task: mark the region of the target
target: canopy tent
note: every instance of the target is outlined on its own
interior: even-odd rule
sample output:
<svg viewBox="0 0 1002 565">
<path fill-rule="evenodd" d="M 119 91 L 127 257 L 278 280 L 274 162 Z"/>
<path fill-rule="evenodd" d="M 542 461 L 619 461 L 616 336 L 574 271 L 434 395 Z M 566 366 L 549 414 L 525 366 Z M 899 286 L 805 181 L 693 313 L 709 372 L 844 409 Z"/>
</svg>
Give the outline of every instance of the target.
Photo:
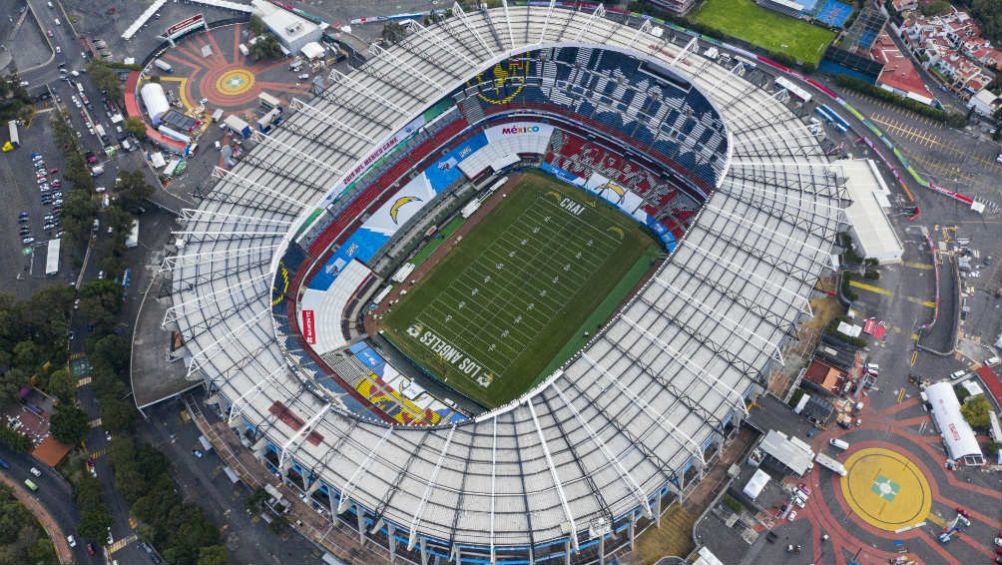
<svg viewBox="0 0 1002 565">
<path fill-rule="evenodd" d="M 931 407 L 934 420 L 944 440 L 950 458 L 956 460 L 963 460 L 966 464 L 977 465 L 984 464 L 984 459 L 975 435 L 972 429 L 961 413 L 961 405 L 957 397 L 952 384 L 944 381 L 931 385 L 925 389 Z"/>
<path fill-rule="evenodd" d="M 759 496 L 771 477 L 764 470 L 758 469 L 745 486 L 742 492 L 751 499 L 754 500 Z"/>
</svg>

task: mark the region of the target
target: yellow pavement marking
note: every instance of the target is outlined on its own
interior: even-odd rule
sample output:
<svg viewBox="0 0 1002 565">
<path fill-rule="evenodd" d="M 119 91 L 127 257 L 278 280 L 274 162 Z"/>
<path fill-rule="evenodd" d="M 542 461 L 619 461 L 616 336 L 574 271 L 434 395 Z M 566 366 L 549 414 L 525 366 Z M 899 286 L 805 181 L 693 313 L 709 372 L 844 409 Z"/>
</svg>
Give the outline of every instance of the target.
<svg viewBox="0 0 1002 565">
<path fill-rule="evenodd" d="M 77 385 L 76 385 L 78 388 L 90 384 L 92 381 L 92 377 L 87 376 L 89 377 L 84 377 L 78 380 Z"/>
<path fill-rule="evenodd" d="M 897 397 L 897 403 L 899 404 L 903 401 L 906 391 L 906 389 L 902 386 Z"/>
<path fill-rule="evenodd" d="M 914 367 L 915 363 L 917 359 L 918 351 L 913 351 L 910 361 L 910 366 Z"/>
<path fill-rule="evenodd" d="M 850 280 L 850 286 L 878 294 L 890 296 L 894 295 L 893 291 L 891 291 L 854 280 Z"/>
<path fill-rule="evenodd" d="M 922 263 L 906 262 L 903 266 L 910 268 L 924 270 L 929 270 L 933 269 L 933 264 Z"/>
<path fill-rule="evenodd" d="M 108 546 L 107 552 L 109 556 L 115 552 L 123 548 L 134 541 L 138 540 L 138 537 L 135 533 L 124 538 L 115 541 L 112 545 Z"/>
<path fill-rule="evenodd" d="M 930 512 L 926 517 L 927 520 L 941 527 L 946 527 L 946 521 L 934 513 Z"/>
<path fill-rule="evenodd" d="M 186 93 L 186 85 L 189 79 L 186 77 L 160 77 L 161 82 L 166 81 L 179 82 L 179 95 L 183 105 L 184 105 L 187 110 L 192 110 L 194 107 L 187 98 Z"/>
<path fill-rule="evenodd" d="M 920 336 L 916 333 L 912 333 L 911 335 L 911 339 L 914 341 L 918 341 L 920 338 Z"/>
<path fill-rule="evenodd" d="M 906 457 L 892 450 L 881 448 L 865 448 L 849 456 L 843 464 L 849 473 L 840 480 L 845 499 L 854 513 L 868 523 L 883 530 L 893 532 L 921 523 L 930 513 L 932 498 L 928 481 L 919 469 Z"/>
<path fill-rule="evenodd" d="M 182 421 L 186 424 L 190 422 L 191 422 L 191 418 L 187 411 L 186 410 L 182 410 L 179 414 Z"/>
<path fill-rule="evenodd" d="M 911 297 L 905 297 L 908 301 L 921 306 L 928 308 L 934 308 L 935 306 L 934 301 L 926 300 L 922 300 L 917 298 Z"/>
<path fill-rule="evenodd" d="M 89 458 L 93 460 L 101 457 L 105 454 L 107 450 L 106 448 L 102 448 L 102 449 L 95 451 L 89 453 Z"/>
</svg>

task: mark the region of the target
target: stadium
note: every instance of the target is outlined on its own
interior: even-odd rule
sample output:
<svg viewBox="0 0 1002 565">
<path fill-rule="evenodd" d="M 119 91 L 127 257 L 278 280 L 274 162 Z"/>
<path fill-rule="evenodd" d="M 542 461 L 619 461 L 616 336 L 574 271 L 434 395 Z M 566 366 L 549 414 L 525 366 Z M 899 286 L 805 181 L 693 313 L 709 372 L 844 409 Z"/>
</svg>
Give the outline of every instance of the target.
<svg viewBox="0 0 1002 565">
<path fill-rule="evenodd" d="M 428 26 L 412 21 L 409 36 L 394 46 L 372 48 L 370 59 L 350 73 L 331 72 L 332 85 L 309 101 L 295 101 L 282 128 L 254 137 L 256 145 L 230 170 L 216 169 L 198 208 L 184 211 L 174 253 L 165 260 L 172 301 L 163 325 L 180 333 L 189 380 L 203 381 L 221 415 L 262 463 L 332 520 L 340 520 L 397 559 L 423 563 L 435 558 L 467 563 L 598 562 L 631 547 L 640 528 L 659 523 L 662 508 L 689 495 L 740 425 L 802 317 L 810 315 L 809 293 L 829 260 L 843 203 L 842 180 L 807 127 L 769 88 L 750 81 L 753 64 L 733 59 L 710 60 L 647 21 L 612 21 L 602 9 L 570 10 L 548 5 L 461 11 Z"/>
</svg>

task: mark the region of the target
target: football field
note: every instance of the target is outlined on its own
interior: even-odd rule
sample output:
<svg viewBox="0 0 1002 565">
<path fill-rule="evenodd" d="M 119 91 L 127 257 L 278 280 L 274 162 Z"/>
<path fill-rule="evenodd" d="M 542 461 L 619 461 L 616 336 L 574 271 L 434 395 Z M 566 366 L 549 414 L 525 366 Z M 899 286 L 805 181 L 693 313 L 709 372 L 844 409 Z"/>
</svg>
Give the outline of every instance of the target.
<svg viewBox="0 0 1002 565">
<path fill-rule="evenodd" d="M 381 325 L 387 337 L 407 355 L 446 384 L 490 408 L 511 401 L 529 387 L 567 341 L 577 333 L 588 316 L 639 260 L 649 260 L 655 242 L 639 224 L 593 195 L 540 174 L 524 175 L 522 182 L 389 312 Z"/>
</svg>

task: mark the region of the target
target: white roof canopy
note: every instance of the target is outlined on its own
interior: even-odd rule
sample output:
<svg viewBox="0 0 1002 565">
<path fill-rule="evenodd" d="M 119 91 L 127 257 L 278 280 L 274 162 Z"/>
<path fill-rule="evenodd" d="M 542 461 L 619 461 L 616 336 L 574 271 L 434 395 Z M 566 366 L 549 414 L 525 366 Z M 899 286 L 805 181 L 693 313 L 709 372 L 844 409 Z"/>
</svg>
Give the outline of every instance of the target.
<svg viewBox="0 0 1002 565">
<path fill-rule="evenodd" d="M 934 420 L 942 435 L 950 457 L 955 460 L 962 459 L 968 457 L 982 458 L 982 453 L 973 430 L 961 414 L 961 405 L 951 383 L 943 381 L 929 386 L 925 390 L 932 408 L 932 413 Z"/>
</svg>

